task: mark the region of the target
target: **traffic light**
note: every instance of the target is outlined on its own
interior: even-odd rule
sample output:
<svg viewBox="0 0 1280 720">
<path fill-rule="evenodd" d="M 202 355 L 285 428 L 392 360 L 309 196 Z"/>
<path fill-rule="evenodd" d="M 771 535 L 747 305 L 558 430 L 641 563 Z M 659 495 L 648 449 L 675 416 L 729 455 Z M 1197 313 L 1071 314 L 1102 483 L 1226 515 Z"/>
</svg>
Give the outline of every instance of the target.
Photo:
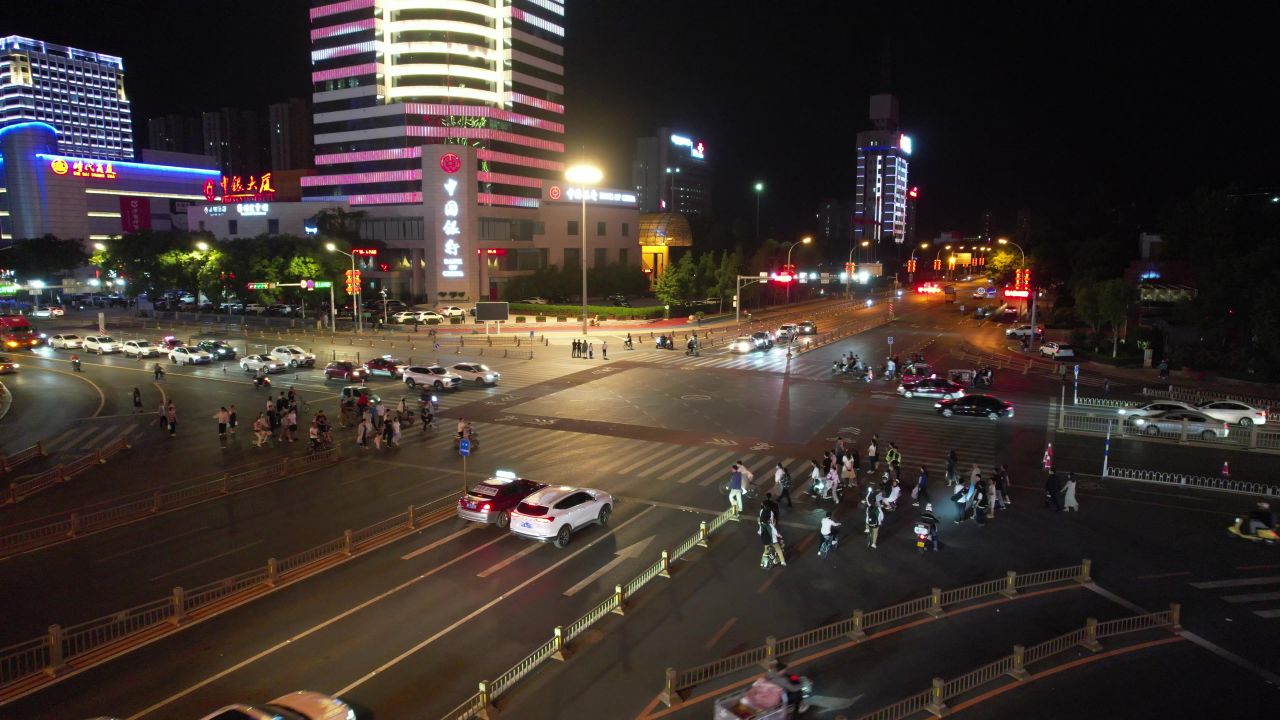
<svg viewBox="0 0 1280 720">
<path fill-rule="evenodd" d="M 361 270 L 345 270 L 346 292 L 350 295 L 356 295 L 360 294 L 361 284 Z"/>
<path fill-rule="evenodd" d="M 856 264 L 852 262 L 845 262 L 844 269 L 846 276 L 852 278 L 855 274 Z"/>
<path fill-rule="evenodd" d="M 907 269 L 910 274 L 916 272 L 916 262 L 917 262 L 914 258 L 910 258 L 907 262 Z"/>
<path fill-rule="evenodd" d="M 795 269 L 795 265 L 788 264 L 781 267 L 781 271 L 772 275 L 772 279 L 776 282 L 782 284 L 786 284 L 794 282 L 796 280 Z"/>
<path fill-rule="evenodd" d="M 941 260 L 937 258 L 933 262 L 933 270 L 937 271 L 941 270 Z"/>
</svg>

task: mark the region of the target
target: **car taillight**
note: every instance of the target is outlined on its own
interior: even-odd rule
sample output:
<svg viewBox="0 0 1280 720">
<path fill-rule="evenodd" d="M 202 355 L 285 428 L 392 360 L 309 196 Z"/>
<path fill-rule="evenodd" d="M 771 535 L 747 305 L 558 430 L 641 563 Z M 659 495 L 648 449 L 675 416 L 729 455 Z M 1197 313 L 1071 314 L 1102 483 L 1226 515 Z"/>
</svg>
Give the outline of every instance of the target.
<svg viewBox="0 0 1280 720">
<path fill-rule="evenodd" d="M 487 511 L 491 509 L 491 504 L 492 503 L 486 502 L 481 505 L 481 510 Z"/>
<path fill-rule="evenodd" d="M 530 519 L 541 523 L 548 524 L 554 521 L 554 516 L 542 516 L 540 517 L 531 517 Z"/>
</svg>

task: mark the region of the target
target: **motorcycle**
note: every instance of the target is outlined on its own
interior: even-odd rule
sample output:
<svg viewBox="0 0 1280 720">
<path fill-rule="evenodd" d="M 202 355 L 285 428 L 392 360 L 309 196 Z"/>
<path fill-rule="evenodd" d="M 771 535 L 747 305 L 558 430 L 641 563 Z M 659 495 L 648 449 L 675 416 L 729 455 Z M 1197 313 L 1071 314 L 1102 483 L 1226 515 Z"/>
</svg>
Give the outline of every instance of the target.
<svg viewBox="0 0 1280 720">
<path fill-rule="evenodd" d="M 254 381 L 255 388 L 261 388 L 270 389 L 271 385 L 271 381 L 268 376 L 262 375 L 264 376 L 255 376 Z"/>
<path fill-rule="evenodd" d="M 828 496 L 829 492 L 825 478 L 819 478 L 810 482 L 808 487 L 805 492 L 813 499 L 818 502 L 830 499 Z M 838 486 L 833 494 L 835 502 L 839 503 Z"/>
<path fill-rule="evenodd" d="M 1280 540 L 1280 536 L 1274 528 L 1260 528 L 1255 534 L 1248 533 L 1243 530 L 1244 518 L 1238 517 L 1234 519 L 1233 524 L 1227 528 L 1229 533 L 1247 541 L 1256 542 L 1263 542 L 1269 544 L 1273 544 Z"/>
<path fill-rule="evenodd" d="M 473 453 L 478 450 L 479 446 L 478 435 L 473 429 L 468 435 L 469 443 L 470 441 L 469 452 Z M 460 449 L 460 444 L 461 436 L 455 435 L 454 444 L 454 450 L 457 451 Z"/>
<path fill-rule="evenodd" d="M 813 690 L 813 683 L 809 678 L 793 674 L 777 672 L 758 679 L 748 688 L 715 699 L 714 716 L 717 720 L 791 720 L 808 711 Z M 791 703 L 787 702 L 788 692 L 798 692 L 799 697 L 791 697 Z"/>
<path fill-rule="evenodd" d="M 937 550 L 937 543 L 934 528 L 928 523 L 919 520 L 914 527 L 917 549 L 921 554 L 930 550 Z"/>
<path fill-rule="evenodd" d="M 758 495 L 755 483 L 745 483 L 741 493 L 745 499 L 754 500 Z M 722 483 L 721 488 L 722 494 L 727 496 L 729 492 L 729 480 Z"/>
<path fill-rule="evenodd" d="M 82 372 L 81 360 L 77 357 L 73 357 L 71 360 L 71 364 L 75 372 Z"/>
</svg>

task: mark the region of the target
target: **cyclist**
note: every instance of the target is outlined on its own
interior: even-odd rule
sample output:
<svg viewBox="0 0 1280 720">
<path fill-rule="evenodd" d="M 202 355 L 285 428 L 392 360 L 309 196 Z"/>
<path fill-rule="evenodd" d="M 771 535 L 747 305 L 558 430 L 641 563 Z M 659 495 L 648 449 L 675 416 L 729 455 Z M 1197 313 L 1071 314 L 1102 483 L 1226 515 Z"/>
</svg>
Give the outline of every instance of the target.
<svg viewBox="0 0 1280 720">
<path fill-rule="evenodd" d="M 822 555 L 830 550 L 829 549 L 838 545 L 838 529 L 841 524 L 835 521 L 832 517 L 832 512 L 828 510 L 822 520 L 820 527 L 820 532 L 822 539 L 820 550 Z"/>
</svg>

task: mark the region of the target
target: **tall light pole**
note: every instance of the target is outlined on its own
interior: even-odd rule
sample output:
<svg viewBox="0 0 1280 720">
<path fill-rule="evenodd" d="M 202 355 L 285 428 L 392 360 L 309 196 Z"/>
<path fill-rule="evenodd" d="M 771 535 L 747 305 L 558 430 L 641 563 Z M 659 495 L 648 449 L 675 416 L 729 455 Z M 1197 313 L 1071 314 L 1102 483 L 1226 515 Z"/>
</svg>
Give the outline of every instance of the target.
<svg viewBox="0 0 1280 720">
<path fill-rule="evenodd" d="M 790 241 L 784 244 L 788 249 L 786 262 L 784 266 L 784 272 L 789 272 L 790 265 L 791 253 L 796 245 L 801 244 L 809 244 L 813 241 L 811 237 L 807 236 L 798 241 Z M 789 305 L 790 288 L 796 281 L 797 275 L 792 273 L 791 282 L 787 283 L 786 301 Z"/>
<path fill-rule="evenodd" d="M 357 327 L 357 332 L 363 332 L 361 300 L 362 296 L 361 288 L 357 287 L 357 291 L 352 300 L 353 306 L 353 319 L 356 323 Z M 353 277 L 356 270 L 355 255 L 341 250 L 333 243 L 331 242 L 326 244 L 326 250 L 330 252 L 337 252 L 350 258 L 351 262 L 351 270 Z"/>
<path fill-rule="evenodd" d="M 681 172 L 681 168 L 677 167 L 668 167 L 664 170 L 669 177 L 669 203 L 665 211 L 674 213 L 677 212 L 675 200 L 674 186 L 676 175 Z"/>
<path fill-rule="evenodd" d="M 870 241 L 864 240 L 857 245 L 851 247 L 846 265 L 847 276 L 846 281 L 846 287 L 847 295 L 851 300 L 852 294 L 851 287 L 854 275 L 853 268 L 849 266 L 853 265 L 853 256 L 859 247 L 866 248 L 870 246 Z"/>
<path fill-rule="evenodd" d="M 1031 328 L 1029 345 L 1034 346 L 1037 340 L 1036 311 L 1036 295 L 1035 291 L 1028 282 L 1027 290 L 1030 297 L 1029 301 L 1030 309 L 1030 322 Z M 1026 268 L 1026 259 L 1025 252 L 1021 246 L 1015 242 L 1011 241 L 1006 238 L 998 238 L 997 243 L 1001 245 L 1012 245 L 1020 251 L 1020 267 L 1025 270 Z"/>
<path fill-rule="evenodd" d="M 37 290 L 34 310 L 38 311 L 40 308 L 40 301 L 42 296 L 43 290 L 46 286 L 43 280 L 32 280 L 28 282 L 28 286 Z"/>
<path fill-rule="evenodd" d="M 754 190 L 756 197 L 755 230 L 755 240 L 758 244 L 760 237 L 760 198 L 765 186 L 763 182 L 757 181 L 754 185 Z"/>
<path fill-rule="evenodd" d="M 581 238 L 581 251 L 580 260 L 582 280 L 581 305 L 582 331 L 585 336 L 588 332 L 587 307 L 587 242 L 586 201 L 589 188 L 599 184 L 603 178 L 603 171 L 595 166 L 588 164 L 579 164 L 566 169 L 565 180 L 580 187 L 582 200 L 580 232 Z"/>
<path fill-rule="evenodd" d="M 923 242 L 917 248 L 913 248 L 910 258 L 910 262 L 913 264 L 916 258 L 916 253 L 918 249 L 927 249 L 931 243 Z M 909 272 L 908 283 L 913 285 L 914 281 L 914 272 Z"/>
</svg>

